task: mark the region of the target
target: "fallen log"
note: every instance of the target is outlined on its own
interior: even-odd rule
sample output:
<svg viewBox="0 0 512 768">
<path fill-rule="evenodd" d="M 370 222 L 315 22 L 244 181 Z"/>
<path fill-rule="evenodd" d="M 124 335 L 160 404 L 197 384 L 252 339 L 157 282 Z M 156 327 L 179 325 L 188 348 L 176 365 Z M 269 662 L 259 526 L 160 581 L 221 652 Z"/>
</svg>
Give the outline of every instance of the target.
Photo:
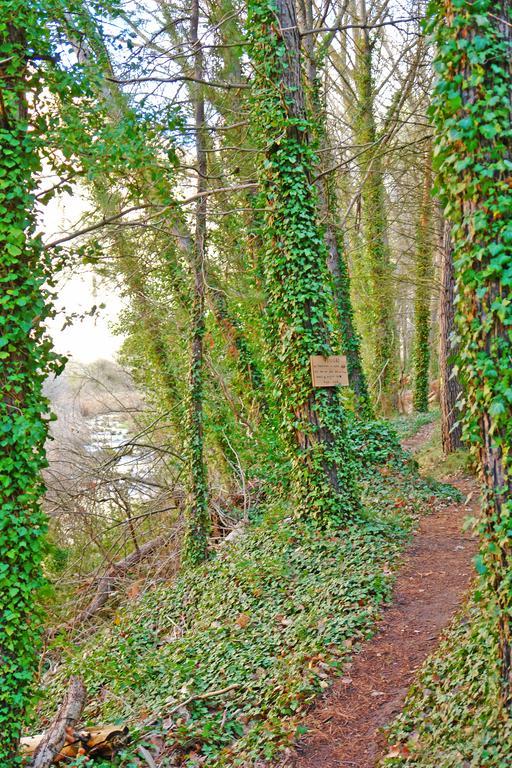
<svg viewBox="0 0 512 768">
<path fill-rule="evenodd" d="M 131 568 L 164 544 L 166 538 L 162 536 L 145 543 L 129 555 L 111 566 L 104 575 L 97 580 L 97 587 L 95 595 L 87 607 L 76 616 L 73 620 L 72 624 L 78 626 L 92 618 L 106 603 L 115 589 L 118 578 L 128 572 Z"/>
<path fill-rule="evenodd" d="M 60 760 L 67 756 L 62 753 L 66 741 L 81 716 L 85 704 L 86 694 L 85 686 L 79 677 L 74 676 L 70 680 L 69 687 L 63 702 L 47 732 L 36 747 L 29 768 L 49 768 L 58 756 Z"/>
</svg>

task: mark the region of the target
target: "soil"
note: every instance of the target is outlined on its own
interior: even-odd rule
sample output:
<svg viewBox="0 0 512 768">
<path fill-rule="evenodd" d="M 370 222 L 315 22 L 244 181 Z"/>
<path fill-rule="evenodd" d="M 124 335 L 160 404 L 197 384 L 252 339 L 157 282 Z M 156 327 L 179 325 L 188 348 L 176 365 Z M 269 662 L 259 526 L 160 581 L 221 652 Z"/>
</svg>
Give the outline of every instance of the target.
<svg viewBox="0 0 512 768">
<path fill-rule="evenodd" d="M 374 768 L 387 750 L 384 729 L 402 709 L 405 696 L 421 664 L 432 653 L 468 591 L 473 575 L 472 558 L 477 548 L 477 540 L 462 531 L 463 520 L 478 506 L 478 489 L 474 478 L 450 479 L 466 497 L 468 502 L 435 507 L 431 515 L 422 519 L 397 578 L 390 607 L 385 609 L 376 634 L 346 666 L 344 673 L 310 711 L 304 722 L 309 732 L 280 765 L 292 768 Z M 413 437 L 404 442 L 404 447 L 414 451 L 432 435 L 433 425 L 427 424 Z"/>
<path fill-rule="evenodd" d="M 402 446 L 404 450 L 414 452 L 423 446 L 432 436 L 435 430 L 435 423 L 431 422 L 423 425 L 414 435 L 402 441 Z"/>
</svg>

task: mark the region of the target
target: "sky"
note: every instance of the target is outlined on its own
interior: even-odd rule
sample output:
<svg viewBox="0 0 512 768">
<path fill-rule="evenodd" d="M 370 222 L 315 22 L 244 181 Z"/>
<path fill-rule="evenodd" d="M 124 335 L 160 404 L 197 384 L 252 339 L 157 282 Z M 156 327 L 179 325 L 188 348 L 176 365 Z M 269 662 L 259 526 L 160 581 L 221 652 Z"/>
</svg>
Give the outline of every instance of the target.
<svg viewBox="0 0 512 768">
<path fill-rule="evenodd" d="M 69 275 L 63 279 L 58 287 L 57 308 L 63 310 L 48 325 L 56 351 L 69 357 L 76 362 L 89 363 L 99 359 L 114 360 L 122 342 L 122 336 L 114 335 L 111 328 L 123 306 L 122 301 L 112 287 L 95 279 L 91 269 L 84 267 L 80 272 Z M 66 314 L 76 313 L 80 315 L 90 311 L 91 306 L 105 303 L 105 309 L 99 309 L 94 317 L 74 318 L 72 324 L 63 329 Z"/>
<path fill-rule="evenodd" d="M 48 322 L 48 329 L 54 341 L 56 351 L 69 357 L 76 362 L 89 363 L 99 359 L 114 360 L 123 340 L 122 336 L 113 334 L 111 327 L 116 321 L 123 306 L 123 301 L 115 287 L 94 275 L 92 268 L 84 265 L 80 268 L 65 272 L 57 287 L 56 307 L 59 315 Z M 87 201 L 78 188 L 73 195 L 66 195 L 52 200 L 45 208 L 42 216 L 45 239 L 50 241 L 60 234 L 73 231 L 74 225 L 87 211 Z M 73 319 L 73 324 L 63 329 L 66 316 L 75 313 L 81 315 L 90 311 L 93 305 L 105 304 L 105 308 L 100 310 L 93 316 Z"/>
</svg>

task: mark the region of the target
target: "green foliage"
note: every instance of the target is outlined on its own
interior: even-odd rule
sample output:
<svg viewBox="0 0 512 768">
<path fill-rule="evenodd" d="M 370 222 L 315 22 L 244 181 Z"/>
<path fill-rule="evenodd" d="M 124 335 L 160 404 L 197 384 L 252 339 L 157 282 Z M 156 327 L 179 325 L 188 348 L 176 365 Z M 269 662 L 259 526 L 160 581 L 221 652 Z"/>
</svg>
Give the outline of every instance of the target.
<svg viewBox="0 0 512 768">
<path fill-rule="evenodd" d="M 432 154 L 430 144 L 425 154 L 423 190 L 416 235 L 415 268 L 414 337 L 413 357 L 414 375 L 413 407 L 416 411 L 425 412 L 429 410 L 430 341 L 431 329 L 431 286 L 433 267 L 431 235 L 432 223 L 432 202 L 431 198 L 432 174 Z"/>
<path fill-rule="evenodd" d="M 0 303 L 0 352 L 2 396 L 0 403 L 0 666 L 0 763 L 7 768 L 19 764 L 16 749 L 30 695 L 33 675 L 36 669 L 40 619 L 34 601 L 43 581 L 40 567 L 46 523 L 39 502 L 44 490 L 40 472 L 46 466 L 44 448 L 50 416 L 42 388 L 48 374 L 59 372 L 62 363 L 52 352 L 50 341 L 45 332 L 45 323 L 52 314 L 50 294 L 60 262 L 59 252 L 44 250 L 35 229 L 34 193 L 43 158 L 55 175 L 65 177 L 73 170 L 72 152 L 80 134 L 73 131 L 81 100 L 91 96 L 89 79 L 80 66 L 65 68 L 60 62 L 62 38 L 56 27 L 60 23 L 67 28 L 78 4 L 56 0 L 3 0 L 0 29 L 0 280 L 2 284 Z M 50 190 L 42 199 L 45 203 L 53 196 Z"/>
<path fill-rule="evenodd" d="M 184 569 L 175 582 L 147 592 L 135 605 L 123 607 L 114 621 L 78 648 L 66 647 L 64 661 L 43 697 L 46 710 L 57 705 L 69 674 L 79 670 L 84 675 L 90 698 L 86 719 L 128 723 L 134 739 L 133 750 L 116 762 L 124 767 L 148 731 L 164 734 L 169 758 L 189 766 L 203 757 L 207 766 L 255 766 L 262 757 L 270 758 L 295 739 L 304 711 L 370 634 L 381 605 L 390 598 L 390 573 L 406 541 L 414 519 L 432 506 L 432 492 L 413 472 L 398 473 L 381 467 L 369 470 L 365 498 L 366 520 L 349 524 L 339 535 L 308 522 L 292 519 L 290 507 L 275 502 L 265 509 L 261 521 L 247 529 L 241 539 L 222 546 L 206 565 Z M 193 697 L 232 685 L 239 687 L 203 700 Z"/>
<path fill-rule="evenodd" d="M 464 612 L 456 620 L 439 648 L 424 666 L 407 699 L 404 710 L 392 726 L 389 735 L 390 752 L 396 756 L 386 758 L 381 765 L 386 768 L 453 768 L 457 766 L 468 768 L 508 768 L 512 751 L 512 720 L 503 721 L 499 714 L 499 674 L 495 661 L 497 653 L 497 638 L 493 628 L 494 620 L 485 599 L 480 596 L 478 601 L 471 601 Z"/>
<path fill-rule="evenodd" d="M 362 367 L 361 352 L 361 339 L 355 327 L 354 316 L 350 292 L 350 277 L 347 263 L 343 248 L 342 238 L 340 237 L 337 242 L 338 250 L 338 262 L 337 269 L 333 275 L 334 291 L 337 301 L 338 318 L 340 327 L 341 350 L 347 359 L 347 370 L 350 384 L 356 396 L 358 413 L 361 417 L 371 419 L 375 418 L 367 383 L 366 375 Z"/>
<path fill-rule="evenodd" d="M 261 200 L 264 213 L 258 234 L 262 249 L 261 261 L 266 295 L 266 320 L 268 331 L 268 361 L 275 387 L 275 398 L 282 412 L 282 429 L 287 441 L 292 467 L 292 477 L 300 516 L 335 523 L 354 514 L 359 505 L 353 474 L 353 464 L 345 434 L 344 413 L 337 391 L 332 388 L 314 389 L 311 383 L 309 359 L 312 354 L 332 355 L 333 330 L 329 320 L 332 315 L 332 297 L 327 270 L 327 251 L 322 230 L 318 225 L 316 190 L 311 178 L 318 161 L 307 138 L 316 134 L 310 119 L 298 113 L 293 104 L 296 94 L 291 87 L 283 96 L 283 77 L 297 52 L 290 52 L 276 25 L 276 6 L 272 0 L 254 0 L 249 5 L 248 29 L 251 55 L 256 74 L 253 89 L 253 122 L 260 146 L 265 149 L 265 160 L 260 170 Z"/>
<path fill-rule="evenodd" d="M 237 366 L 243 375 L 247 375 L 254 389 L 254 396 L 258 398 L 261 405 L 265 407 L 264 395 L 261 391 L 264 385 L 263 374 L 259 363 L 245 334 L 242 323 L 237 315 L 230 310 L 226 296 L 222 290 L 211 288 L 216 318 L 220 325 L 225 328 L 228 338 L 231 337 L 237 353 Z"/>
<path fill-rule="evenodd" d="M 497 624 L 500 628 L 504 702 L 511 706 L 510 671 L 512 584 L 512 563 L 510 557 L 510 540 L 512 524 L 512 197 L 510 193 L 512 164 L 512 127 L 510 119 L 510 102 L 512 41 L 509 4 L 480 0 L 470 3 L 465 0 L 446 1 L 432 5 L 430 27 L 437 45 L 436 68 L 438 75 L 433 102 L 432 115 L 437 134 L 434 162 L 438 172 L 437 191 L 451 223 L 458 296 L 456 317 L 459 373 L 463 386 L 464 435 L 477 458 L 481 476 L 484 482 L 483 560 L 496 606 Z"/>
<path fill-rule="evenodd" d="M 34 179 L 40 168 L 37 139 L 28 129 L 27 97 L 36 98 L 43 84 L 38 71 L 27 65 L 27 57 L 36 49 L 40 54 L 48 49 L 37 4 L 14 1 L 3 4 L 0 26 L 0 282 L 2 286 L 0 302 L 0 360 L 1 366 L 0 437 L 0 654 L 0 761 L 5 767 L 17 765 L 16 750 L 37 658 L 39 619 L 34 607 L 34 593 L 42 584 L 40 565 L 45 521 L 38 502 L 43 491 L 40 473 L 45 464 L 44 445 L 47 432 L 48 404 L 42 392 L 43 381 L 55 362 L 43 323 L 50 313 L 44 284 L 48 276 L 48 263 L 43 259 L 40 239 L 34 235 L 33 199 Z M 7 21 L 16 18 L 16 27 Z"/>
<path fill-rule="evenodd" d="M 389 422 L 397 434 L 400 440 L 404 440 L 415 435 L 421 427 L 434 421 L 438 416 L 438 412 L 434 411 L 421 413 L 405 414 L 392 418 Z"/>
<path fill-rule="evenodd" d="M 404 455 L 394 428 L 389 422 L 382 420 L 371 421 L 367 422 L 351 415 L 347 422 L 347 434 L 356 458 L 363 466 L 379 464 L 383 464 L 394 458 L 401 459 Z"/>
<path fill-rule="evenodd" d="M 382 412 L 389 414 L 396 402 L 398 374 L 398 354 L 393 275 L 389 242 L 383 167 L 380 152 L 376 116 L 372 47 L 365 29 L 358 38 L 356 49 L 357 58 L 354 74 L 357 93 L 357 105 L 352 116 L 353 127 L 356 144 L 369 149 L 359 153 L 358 160 L 361 182 L 362 222 L 364 246 L 360 255 L 355 257 L 353 279 L 358 297 L 357 313 L 363 333 L 365 359 L 372 396 Z"/>
</svg>

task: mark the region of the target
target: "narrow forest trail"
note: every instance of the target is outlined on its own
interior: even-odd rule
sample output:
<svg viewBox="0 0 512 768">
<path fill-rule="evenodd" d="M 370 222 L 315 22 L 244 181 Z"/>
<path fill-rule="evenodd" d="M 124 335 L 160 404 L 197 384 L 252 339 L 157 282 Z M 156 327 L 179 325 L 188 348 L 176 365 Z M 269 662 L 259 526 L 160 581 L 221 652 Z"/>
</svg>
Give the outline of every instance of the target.
<svg viewBox="0 0 512 768">
<path fill-rule="evenodd" d="M 434 432 L 435 428 L 435 423 L 433 422 L 422 425 L 419 430 L 413 435 L 403 440 L 401 444 L 404 450 L 414 452 L 420 448 L 430 439 Z"/>
<path fill-rule="evenodd" d="M 418 668 L 436 646 L 442 633 L 459 607 L 470 585 L 473 573 L 472 558 L 477 548 L 477 540 L 462 531 L 463 520 L 478 506 L 477 484 L 471 477 L 451 481 L 470 501 L 437 508 L 432 515 L 423 518 L 407 552 L 397 578 L 390 607 L 385 610 L 377 632 L 347 667 L 344 676 L 338 680 L 308 714 L 305 723 L 309 732 L 281 765 L 293 768 L 375 768 L 386 746 L 382 730 L 402 708 L 404 699 Z M 434 426 L 428 423 L 402 444 L 409 450 L 417 450 L 431 436 Z"/>
</svg>

